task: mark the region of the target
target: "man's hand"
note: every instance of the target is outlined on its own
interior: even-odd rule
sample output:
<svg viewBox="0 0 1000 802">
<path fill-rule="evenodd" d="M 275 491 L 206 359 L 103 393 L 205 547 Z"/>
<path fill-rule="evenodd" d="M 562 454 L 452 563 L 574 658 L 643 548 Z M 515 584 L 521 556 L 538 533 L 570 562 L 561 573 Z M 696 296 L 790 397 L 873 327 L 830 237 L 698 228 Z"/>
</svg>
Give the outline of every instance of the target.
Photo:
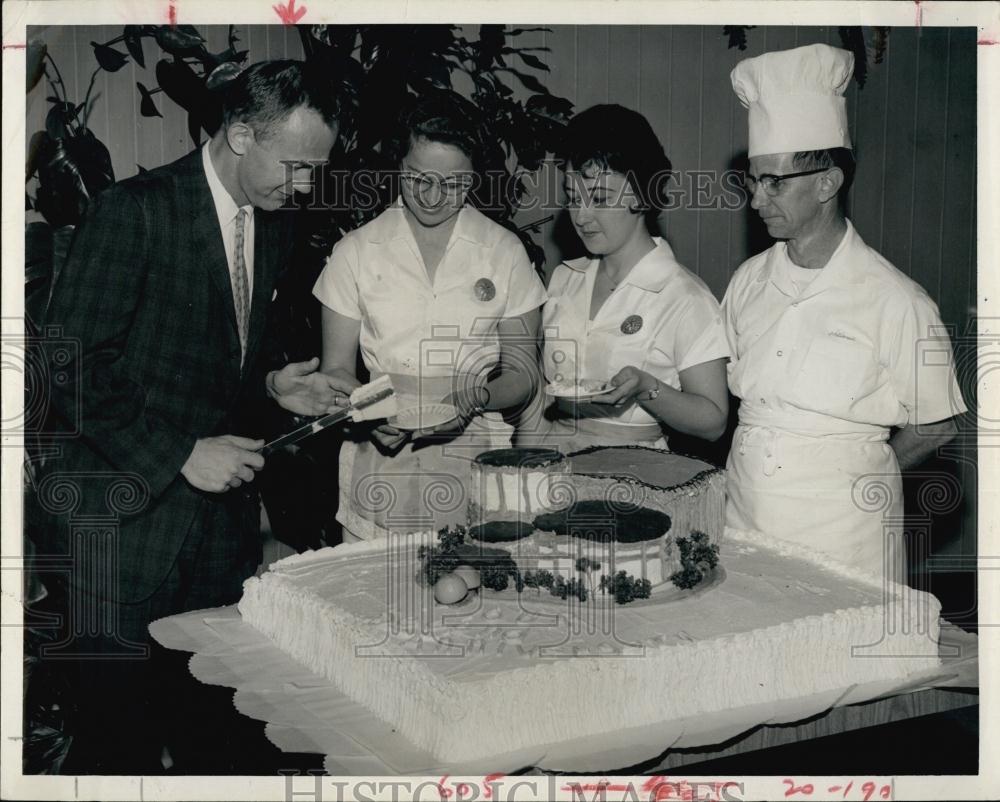
<svg viewBox="0 0 1000 802">
<path fill-rule="evenodd" d="M 609 380 L 609 384 L 613 389 L 601 395 L 586 399 L 588 403 L 608 404 L 620 407 L 633 400 L 637 395 L 648 392 L 656 387 L 656 380 L 651 375 L 632 366 L 627 366 L 622 369 Z"/>
<path fill-rule="evenodd" d="M 264 441 L 229 435 L 197 439 L 194 448 L 181 470 L 182 475 L 193 487 L 207 492 L 220 493 L 236 488 L 254 479 L 255 472 L 264 466 L 264 457 L 255 451 L 264 445 Z"/>
<path fill-rule="evenodd" d="M 283 368 L 268 375 L 267 384 L 269 393 L 282 408 L 299 415 L 322 415 L 334 412 L 339 408 L 348 406 L 350 393 L 361 384 L 357 379 L 343 371 L 335 371 L 329 374 L 318 372 L 319 358 L 314 358 L 305 362 L 290 363 Z"/>
</svg>

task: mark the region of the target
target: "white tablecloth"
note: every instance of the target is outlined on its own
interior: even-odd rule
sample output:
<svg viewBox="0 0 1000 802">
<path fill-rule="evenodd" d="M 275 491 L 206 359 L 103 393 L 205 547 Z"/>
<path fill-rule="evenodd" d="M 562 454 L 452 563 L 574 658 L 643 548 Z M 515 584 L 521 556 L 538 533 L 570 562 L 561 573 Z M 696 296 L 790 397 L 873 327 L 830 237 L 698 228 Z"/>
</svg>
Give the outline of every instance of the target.
<svg viewBox="0 0 1000 802">
<path fill-rule="evenodd" d="M 184 613 L 154 622 L 149 631 L 166 648 L 194 652 L 189 664 L 192 675 L 204 683 L 235 688 L 234 704 L 240 713 L 267 722 L 266 735 L 278 748 L 290 752 L 313 752 L 326 755 L 325 766 L 330 775 L 468 775 L 501 772 L 510 773 L 528 767 L 575 773 L 605 773 L 652 759 L 670 748 L 688 748 L 720 743 L 760 725 L 787 724 L 820 714 L 831 708 L 934 687 L 978 687 L 977 638 L 949 625 L 942 625 L 941 652 L 943 663 L 941 670 L 918 672 L 903 682 L 872 682 L 833 692 L 733 710 L 568 741 L 470 763 L 446 765 L 410 743 L 364 708 L 342 695 L 328 680 L 305 669 L 271 644 L 263 635 L 243 623 L 235 606 Z"/>
</svg>

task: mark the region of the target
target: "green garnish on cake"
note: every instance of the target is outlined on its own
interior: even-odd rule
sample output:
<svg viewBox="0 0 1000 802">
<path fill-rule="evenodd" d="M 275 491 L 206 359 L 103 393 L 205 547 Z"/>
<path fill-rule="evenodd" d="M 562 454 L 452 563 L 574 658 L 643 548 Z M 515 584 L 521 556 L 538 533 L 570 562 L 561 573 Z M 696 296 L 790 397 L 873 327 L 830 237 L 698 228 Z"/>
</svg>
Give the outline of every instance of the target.
<svg viewBox="0 0 1000 802">
<path fill-rule="evenodd" d="M 691 533 L 690 538 L 678 538 L 675 542 L 680 555 L 681 569 L 670 576 L 670 580 L 678 587 L 684 589 L 692 588 L 701 582 L 711 570 L 715 568 L 718 563 L 719 547 L 715 544 L 710 543 L 707 534 L 696 531 Z"/>
</svg>

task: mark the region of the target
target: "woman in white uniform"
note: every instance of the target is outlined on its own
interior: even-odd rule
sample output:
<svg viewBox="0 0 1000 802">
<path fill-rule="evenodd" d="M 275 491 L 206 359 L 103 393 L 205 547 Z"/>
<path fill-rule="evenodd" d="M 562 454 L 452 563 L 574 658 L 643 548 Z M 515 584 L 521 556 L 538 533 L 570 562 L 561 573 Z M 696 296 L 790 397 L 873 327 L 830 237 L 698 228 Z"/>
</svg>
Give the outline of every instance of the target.
<svg viewBox="0 0 1000 802">
<path fill-rule="evenodd" d="M 476 179 L 480 147 L 470 109 L 444 97 L 419 100 L 403 114 L 396 140 L 401 182 L 399 200 L 369 224 L 347 234 L 335 247 L 313 291 L 323 305 L 323 372 L 353 380 L 358 349 L 372 378 L 389 373 L 403 407 L 444 401 L 456 408 L 457 417 L 448 423 L 412 433 L 384 424 L 370 431 L 367 438 L 343 444 L 340 462 L 340 520 L 346 541 L 383 537 L 389 532 L 423 531 L 465 522 L 470 463 L 483 450 L 509 445 L 512 429 L 498 412 L 522 406 L 536 392 L 538 329 L 545 291 L 518 237 L 465 203 Z"/>
<path fill-rule="evenodd" d="M 552 274 L 544 313 L 544 376 L 549 383 L 608 382 L 611 392 L 579 402 L 556 397 L 546 411 L 550 426 L 542 441 L 565 452 L 596 445 L 642 444 L 666 449 L 669 429 L 713 441 L 723 434 L 729 413 L 725 366 L 729 351 L 718 303 L 703 281 L 677 262 L 667 241 L 655 236 L 658 214 L 664 209 L 671 164 L 646 118 L 618 105 L 600 105 L 580 113 L 570 122 L 560 156 L 565 168 L 564 188 L 571 220 L 589 255 L 560 264 Z"/>
</svg>

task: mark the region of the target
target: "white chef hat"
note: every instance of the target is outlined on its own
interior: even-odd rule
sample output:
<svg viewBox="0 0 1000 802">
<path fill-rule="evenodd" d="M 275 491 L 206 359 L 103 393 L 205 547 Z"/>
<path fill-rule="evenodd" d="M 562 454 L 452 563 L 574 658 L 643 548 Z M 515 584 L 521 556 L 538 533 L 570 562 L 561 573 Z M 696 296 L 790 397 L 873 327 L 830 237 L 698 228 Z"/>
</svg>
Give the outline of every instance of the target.
<svg viewBox="0 0 1000 802">
<path fill-rule="evenodd" d="M 854 56 L 848 51 L 823 44 L 815 44 L 789 50 L 772 52 L 741 61 L 731 72 L 732 85 L 743 106 L 749 109 L 749 156 L 816 150 L 839 147 L 851 148 L 844 93 L 852 77 Z"/>
</svg>

